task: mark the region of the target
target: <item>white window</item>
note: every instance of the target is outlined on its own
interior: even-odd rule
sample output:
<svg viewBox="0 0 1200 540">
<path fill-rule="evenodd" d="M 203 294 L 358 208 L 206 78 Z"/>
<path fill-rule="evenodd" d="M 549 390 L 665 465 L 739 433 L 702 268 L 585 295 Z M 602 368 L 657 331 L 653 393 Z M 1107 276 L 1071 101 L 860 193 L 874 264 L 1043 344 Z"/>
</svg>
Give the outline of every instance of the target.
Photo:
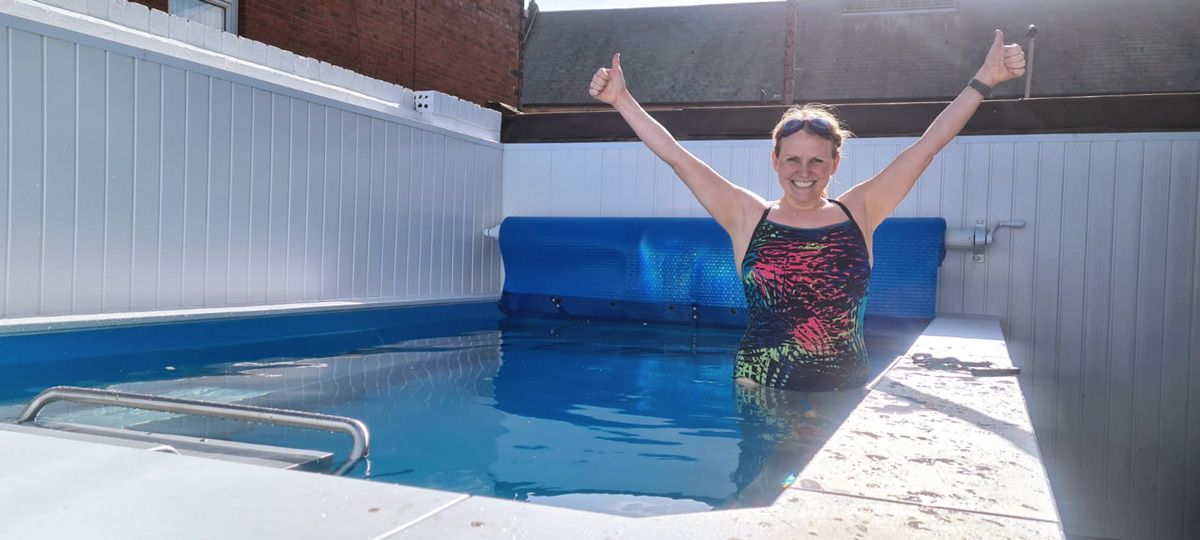
<svg viewBox="0 0 1200 540">
<path fill-rule="evenodd" d="M 209 26 L 233 33 L 237 33 L 237 7 L 238 0 L 169 0 L 169 13 L 199 22 Z"/>
</svg>

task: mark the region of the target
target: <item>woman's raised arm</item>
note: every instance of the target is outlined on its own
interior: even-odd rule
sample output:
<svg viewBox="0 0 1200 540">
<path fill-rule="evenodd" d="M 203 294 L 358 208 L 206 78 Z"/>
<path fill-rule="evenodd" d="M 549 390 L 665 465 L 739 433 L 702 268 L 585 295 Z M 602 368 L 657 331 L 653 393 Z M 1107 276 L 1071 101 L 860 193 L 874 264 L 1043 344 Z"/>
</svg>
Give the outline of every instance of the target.
<svg viewBox="0 0 1200 540">
<path fill-rule="evenodd" d="M 670 133 L 641 107 L 628 91 L 621 68 L 619 54 L 613 56 L 611 68 L 599 68 L 591 81 L 590 96 L 613 106 L 621 115 L 647 147 L 657 156 L 668 164 L 683 181 L 702 205 L 731 236 L 741 227 L 747 209 L 761 209 L 765 202 L 755 194 L 728 181 L 681 146 Z"/>
<path fill-rule="evenodd" d="M 868 223 L 872 229 L 897 207 L 938 152 L 948 144 L 962 129 L 984 99 L 983 93 L 996 85 L 1024 74 L 1025 68 L 1024 54 L 1019 45 L 1005 45 L 1003 33 L 997 29 L 983 65 L 976 74 L 974 79 L 984 84 L 986 88 L 976 88 L 971 85 L 966 86 L 954 100 L 938 115 L 919 140 L 899 154 L 892 162 L 873 178 L 853 188 L 847 193 L 847 197 L 861 197 L 867 212 Z"/>
</svg>

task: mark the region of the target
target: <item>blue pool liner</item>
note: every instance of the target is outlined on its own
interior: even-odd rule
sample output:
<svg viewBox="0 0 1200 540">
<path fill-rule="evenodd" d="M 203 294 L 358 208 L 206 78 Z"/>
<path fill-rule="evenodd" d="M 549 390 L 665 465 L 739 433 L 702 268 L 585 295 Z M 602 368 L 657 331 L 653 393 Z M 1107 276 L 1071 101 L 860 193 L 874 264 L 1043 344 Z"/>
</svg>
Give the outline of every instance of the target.
<svg viewBox="0 0 1200 540">
<path fill-rule="evenodd" d="M 500 306 L 508 313 L 555 315 L 566 317 L 740 326 L 746 323 L 745 301 L 739 277 L 734 266 L 730 238 L 712 218 L 597 218 L 509 217 L 500 226 L 500 244 L 506 275 Z M 944 256 L 945 220 L 938 218 L 890 218 L 875 230 L 873 275 L 869 290 L 866 315 L 933 319 L 936 308 L 937 273 Z"/>
<path fill-rule="evenodd" d="M 503 315 L 492 301 L 422 306 L 354 307 L 344 309 L 282 314 L 263 314 L 211 319 L 191 319 L 163 322 L 33 331 L 0 335 L 0 394 L 0 402 L 28 398 L 47 387 L 60 383 L 65 372 L 75 380 L 109 384 L 151 373 L 165 374 L 164 368 L 211 363 L 286 357 L 317 357 L 390 344 L 405 340 L 496 329 Z"/>
</svg>

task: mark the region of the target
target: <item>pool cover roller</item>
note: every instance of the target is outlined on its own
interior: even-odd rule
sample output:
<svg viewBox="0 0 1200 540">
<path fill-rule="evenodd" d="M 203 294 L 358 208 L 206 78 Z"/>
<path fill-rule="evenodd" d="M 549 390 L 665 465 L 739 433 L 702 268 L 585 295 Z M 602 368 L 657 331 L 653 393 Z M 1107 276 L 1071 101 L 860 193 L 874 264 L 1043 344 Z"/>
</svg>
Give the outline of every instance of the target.
<svg viewBox="0 0 1200 540">
<path fill-rule="evenodd" d="M 703 325 L 742 326 L 747 319 L 741 282 L 733 262 L 730 238 L 712 218 L 610 218 L 508 217 L 501 225 L 499 238 L 506 276 L 500 306 L 505 312 L 559 316 L 572 318 L 694 323 Z M 946 223 L 942 218 L 887 218 L 874 234 L 874 267 L 868 293 L 866 316 L 934 318 L 938 269 L 945 255 L 944 242 Z"/>
</svg>

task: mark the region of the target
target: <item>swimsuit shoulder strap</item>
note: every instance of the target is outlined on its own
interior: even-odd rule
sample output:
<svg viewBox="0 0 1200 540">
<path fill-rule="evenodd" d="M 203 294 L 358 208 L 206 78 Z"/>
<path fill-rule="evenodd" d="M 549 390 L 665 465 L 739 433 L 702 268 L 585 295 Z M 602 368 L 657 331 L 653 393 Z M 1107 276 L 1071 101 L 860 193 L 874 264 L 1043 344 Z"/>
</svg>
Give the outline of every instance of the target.
<svg viewBox="0 0 1200 540">
<path fill-rule="evenodd" d="M 769 204 L 763 211 L 763 212 L 756 226 L 761 224 L 762 222 L 766 220 L 768 214 L 772 208 Z"/>
<path fill-rule="evenodd" d="M 839 206 L 853 224 L 858 225 L 856 220 L 848 208 L 844 204 L 839 201 L 835 199 L 829 199 L 829 201 Z"/>
</svg>

